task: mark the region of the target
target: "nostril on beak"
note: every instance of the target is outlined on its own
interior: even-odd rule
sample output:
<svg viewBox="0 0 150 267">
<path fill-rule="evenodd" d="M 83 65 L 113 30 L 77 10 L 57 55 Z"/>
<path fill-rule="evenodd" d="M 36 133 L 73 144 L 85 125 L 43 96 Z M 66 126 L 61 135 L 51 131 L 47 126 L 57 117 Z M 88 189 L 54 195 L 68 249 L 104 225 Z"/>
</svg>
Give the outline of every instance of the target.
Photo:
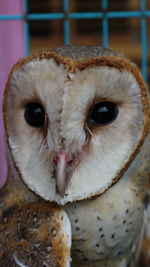
<svg viewBox="0 0 150 267">
<path fill-rule="evenodd" d="M 72 158 L 71 160 L 68 161 L 67 164 L 68 167 L 72 167 L 74 162 Z"/>
<path fill-rule="evenodd" d="M 73 160 L 67 153 L 63 152 L 57 152 L 55 156 L 53 158 L 53 163 L 54 161 L 55 165 L 58 165 L 61 160 L 64 159 L 65 163 L 67 167 L 71 167 L 72 166 L 74 161 Z"/>
<path fill-rule="evenodd" d="M 59 160 L 57 155 L 56 154 L 53 158 L 53 162 L 57 165 L 58 161 Z"/>
</svg>

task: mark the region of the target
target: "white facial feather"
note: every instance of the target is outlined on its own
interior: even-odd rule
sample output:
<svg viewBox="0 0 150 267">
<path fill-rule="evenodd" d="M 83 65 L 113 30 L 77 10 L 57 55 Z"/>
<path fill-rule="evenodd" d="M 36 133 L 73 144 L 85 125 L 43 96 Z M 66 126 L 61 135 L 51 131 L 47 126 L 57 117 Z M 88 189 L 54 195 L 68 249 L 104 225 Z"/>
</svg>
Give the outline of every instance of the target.
<svg viewBox="0 0 150 267">
<path fill-rule="evenodd" d="M 132 75 L 127 72 L 121 73 L 117 70 L 106 67 L 98 67 L 93 69 L 88 69 L 77 73 L 68 85 L 64 99 L 64 107 L 62 117 L 64 124 L 63 131 L 63 135 L 68 137 L 66 141 L 68 146 L 71 146 L 71 140 L 73 140 L 71 150 L 75 149 L 78 151 L 83 147 L 85 138 L 84 125 L 85 116 L 87 109 L 87 105 L 93 101 L 95 97 L 117 102 L 121 102 L 118 117 L 112 124 L 99 128 L 99 131 L 91 137 L 88 152 L 84 154 L 79 167 L 76 169 L 66 192 L 68 195 L 67 199 L 73 201 L 75 196 L 79 199 L 100 193 L 107 189 L 116 175 L 127 160 L 137 141 L 140 137 L 139 135 L 141 131 L 142 123 L 142 113 L 140 107 L 140 89 Z M 72 112 L 67 113 L 67 110 L 71 110 Z"/>
<path fill-rule="evenodd" d="M 27 63 L 14 73 L 10 83 L 11 88 L 8 93 L 7 107 L 8 113 L 8 122 L 9 142 L 16 165 L 19 166 L 20 172 L 25 183 L 35 192 L 47 200 L 55 201 L 62 204 L 90 197 L 103 192 L 111 185 L 112 181 L 120 171 L 121 167 L 125 165 L 141 136 L 142 128 L 143 116 L 140 98 L 141 94 L 139 86 L 132 74 L 126 71 L 121 72 L 115 68 L 103 67 L 96 67 L 90 68 L 68 75 L 68 70 L 62 64 L 58 65 L 53 59 L 34 60 Z M 52 158 L 55 153 L 61 149 L 62 141 L 67 152 L 71 154 L 82 153 L 81 161 L 74 171 L 64 197 L 62 198 L 57 192 Z M 92 103 L 95 98 L 101 101 L 105 100 L 117 103 L 119 108 L 119 114 L 116 120 L 109 125 L 102 127 L 92 133 L 92 130 L 86 129 L 85 122 L 89 113 L 89 109 Z M 26 123 L 24 117 L 24 105 L 33 100 L 43 104 L 47 118 L 47 128 L 44 134 L 41 129 L 33 128 Z M 88 145 L 86 144 L 87 135 L 86 131 L 92 134 Z M 85 146 L 89 146 L 86 152 Z"/>
</svg>

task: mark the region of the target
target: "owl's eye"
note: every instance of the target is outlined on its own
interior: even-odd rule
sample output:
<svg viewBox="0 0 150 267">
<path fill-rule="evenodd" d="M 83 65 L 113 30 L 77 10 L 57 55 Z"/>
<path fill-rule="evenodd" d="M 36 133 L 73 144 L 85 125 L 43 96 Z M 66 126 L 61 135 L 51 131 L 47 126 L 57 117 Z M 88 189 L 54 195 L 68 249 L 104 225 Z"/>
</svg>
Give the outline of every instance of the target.
<svg viewBox="0 0 150 267">
<path fill-rule="evenodd" d="M 90 123 L 94 125 L 98 125 L 100 126 L 109 124 L 113 122 L 117 117 L 119 111 L 117 105 L 115 103 L 111 102 L 103 101 L 105 102 L 102 102 L 96 103 L 94 107 L 92 108 L 89 119 Z"/>
<path fill-rule="evenodd" d="M 45 121 L 45 114 L 43 106 L 41 104 L 34 102 L 30 102 L 26 104 L 25 108 L 24 117 L 26 121 L 30 126 L 35 127 L 39 127 L 43 126 L 43 125 Z"/>
</svg>

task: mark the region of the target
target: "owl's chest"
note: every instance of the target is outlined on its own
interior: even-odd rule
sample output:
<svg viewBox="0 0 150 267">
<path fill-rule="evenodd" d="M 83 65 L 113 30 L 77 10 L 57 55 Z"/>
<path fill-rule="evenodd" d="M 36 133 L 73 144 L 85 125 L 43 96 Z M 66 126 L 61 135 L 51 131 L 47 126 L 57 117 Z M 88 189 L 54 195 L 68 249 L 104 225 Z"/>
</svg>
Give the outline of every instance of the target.
<svg viewBox="0 0 150 267">
<path fill-rule="evenodd" d="M 66 207 L 67 212 L 70 218 L 72 227 L 72 236 L 73 246 L 72 244 L 73 252 L 72 250 L 73 257 L 80 259 L 82 261 L 87 262 L 91 260 L 94 261 L 104 260 L 110 258 L 123 258 L 124 253 L 130 253 L 131 249 L 137 249 L 133 247 L 133 242 L 135 245 L 138 240 L 142 228 L 143 220 L 143 216 L 144 208 L 142 202 L 129 194 L 127 199 L 120 199 L 108 197 L 107 199 L 107 193 L 105 197 L 101 196 L 94 200 L 90 200 L 86 201 L 80 203 L 72 204 Z"/>
</svg>

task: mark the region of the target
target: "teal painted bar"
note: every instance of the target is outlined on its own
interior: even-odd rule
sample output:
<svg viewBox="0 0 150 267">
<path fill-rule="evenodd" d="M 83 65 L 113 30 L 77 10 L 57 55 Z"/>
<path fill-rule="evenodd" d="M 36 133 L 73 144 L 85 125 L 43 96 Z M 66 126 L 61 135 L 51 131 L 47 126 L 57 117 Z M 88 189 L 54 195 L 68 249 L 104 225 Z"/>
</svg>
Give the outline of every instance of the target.
<svg viewBox="0 0 150 267">
<path fill-rule="evenodd" d="M 108 20 L 107 15 L 108 1 L 106 0 L 102 0 L 102 8 L 104 12 L 103 11 L 102 26 L 102 35 L 103 43 L 103 47 L 106 48 L 108 47 Z"/>
<path fill-rule="evenodd" d="M 21 20 L 25 18 L 21 15 L 0 15 L 0 20 Z"/>
<path fill-rule="evenodd" d="M 92 19 L 101 18 L 103 17 L 103 13 L 101 12 L 76 12 L 68 14 L 69 18 L 72 19 Z"/>
<path fill-rule="evenodd" d="M 146 17 L 142 16 L 141 19 L 141 67 L 142 73 L 144 77 L 145 81 L 147 81 L 148 77 L 147 68 L 148 70 L 148 54 L 147 56 L 148 52 L 148 48 L 147 31 L 147 22 Z M 140 3 L 141 12 L 144 14 L 146 7 L 146 2 L 145 0 L 141 0 Z"/>
<path fill-rule="evenodd" d="M 27 20 L 28 19 L 24 19 L 24 42 L 25 52 L 25 56 L 28 56 L 30 53 L 30 39 L 29 28 L 29 24 Z M 26 17 L 28 10 L 28 0 L 23 0 L 23 9 L 25 16 Z"/>
<path fill-rule="evenodd" d="M 70 43 L 70 25 L 68 16 L 69 12 L 69 4 L 68 0 L 63 0 L 63 7 L 64 15 L 63 13 L 64 17 L 64 43 L 67 45 L 71 44 Z"/>
<path fill-rule="evenodd" d="M 118 11 L 106 12 L 105 15 L 108 18 L 114 19 L 117 18 L 128 18 L 145 16 L 146 17 L 150 17 L 150 11 L 146 10 L 148 11 Z M 38 14 L 27 14 L 27 16 L 26 16 L 28 20 L 45 20 L 64 19 L 65 17 L 64 13 L 43 13 L 45 14 L 40 13 Z M 104 15 L 103 12 L 76 12 L 72 13 L 68 13 L 68 18 L 71 19 L 88 19 L 103 18 Z M 18 20 L 23 19 L 25 18 L 21 15 L 0 15 L 0 20 Z"/>
<path fill-rule="evenodd" d="M 145 12 L 137 11 L 111 11 L 113 12 L 108 12 L 107 15 L 108 18 L 113 18 L 111 19 L 120 18 L 131 18 L 145 16 L 149 17 L 150 15 L 150 11 L 143 11 Z"/>
<path fill-rule="evenodd" d="M 40 14 L 28 14 L 27 17 L 28 20 L 51 20 L 58 19 L 56 20 L 63 19 L 64 19 L 65 15 L 64 17 L 64 13 L 46 13 L 42 14 L 38 13 Z"/>
</svg>

